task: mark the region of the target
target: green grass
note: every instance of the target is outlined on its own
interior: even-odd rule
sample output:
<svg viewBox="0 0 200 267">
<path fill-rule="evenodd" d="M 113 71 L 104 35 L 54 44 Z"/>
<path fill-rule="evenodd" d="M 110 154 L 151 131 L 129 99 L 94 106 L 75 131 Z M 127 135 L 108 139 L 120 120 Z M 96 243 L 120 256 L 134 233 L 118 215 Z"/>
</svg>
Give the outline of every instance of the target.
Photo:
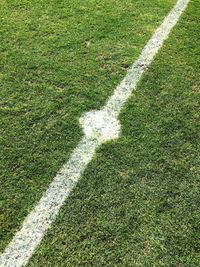
<svg viewBox="0 0 200 267">
<path fill-rule="evenodd" d="M 200 15 L 198 7 L 199 1 L 193 0 L 175 29 L 120 115 L 122 126 L 122 135 L 119 140 L 102 146 L 67 201 L 56 221 L 42 242 L 28 266 L 146 266 L 192 267 L 200 265 L 200 204 L 199 189 L 200 183 L 199 168 L 200 164 L 199 149 L 200 140 L 199 131 L 199 39 L 200 31 L 197 26 Z M 0 121 L 1 159 L 1 250 L 3 250 L 52 179 L 77 144 L 81 136 L 78 119 L 85 111 L 100 108 L 127 71 L 120 66 L 124 64 L 131 64 L 137 57 L 146 42 L 176 1 L 100 1 L 68 1 L 67 5 L 62 1 L 7 1 L 2 4 L 1 41 L 0 47 L 2 56 L 0 81 L 1 85 L 1 117 Z"/>
</svg>

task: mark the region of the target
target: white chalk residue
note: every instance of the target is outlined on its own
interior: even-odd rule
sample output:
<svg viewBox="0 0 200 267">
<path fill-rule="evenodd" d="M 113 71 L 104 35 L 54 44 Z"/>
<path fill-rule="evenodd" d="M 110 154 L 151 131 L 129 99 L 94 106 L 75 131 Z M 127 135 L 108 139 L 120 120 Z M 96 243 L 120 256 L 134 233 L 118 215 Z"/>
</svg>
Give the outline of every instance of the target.
<svg viewBox="0 0 200 267">
<path fill-rule="evenodd" d="M 111 112 L 109 112 L 106 110 L 101 110 L 99 111 L 92 111 L 84 114 L 84 115 L 80 120 L 80 124 L 82 125 L 85 136 L 90 139 L 97 139 L 101 143 L 114 139 L 118 138 L 119 136 L 120 128 L 120 124 L 117 119 L 115 115 Z"/>
</svg>

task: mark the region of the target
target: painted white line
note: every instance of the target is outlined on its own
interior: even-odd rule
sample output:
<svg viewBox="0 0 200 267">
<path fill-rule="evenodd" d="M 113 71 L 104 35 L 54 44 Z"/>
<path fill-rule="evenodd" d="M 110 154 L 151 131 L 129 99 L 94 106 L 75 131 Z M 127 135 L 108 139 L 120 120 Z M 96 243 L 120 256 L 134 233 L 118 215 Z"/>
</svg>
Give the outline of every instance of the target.
<svg viewBox="0 0 200 267">
<path fill-rule="evenodd" d="M 73 152 L 69 160 L 61 169 L 53 180 L 49 187 L 32 212 L 28 215 L 24 221 L 21 229 L 16 234 L 1 256 L 0 257 L 0 267 L 16 267 L 25 266 L 28 262 L 34 251 L 41 241 L 46 231 L 55 219 L 61 207 L 64 203 L 66 199 L 95 153 L 96 148 L 105 142 L 118 137 L 120 132 L 120 124 L 117 119 L 117 117 L 123 105 L 136 87 L 142 75 L 152 62 L 156 54 L 167 38 L 172 28 L 174 27 L 190 0 L 179 0 L 146 45 L 139 57 L 132 66 L 124 79 L 119 85 L 114 92 L 103 109 L 99 111 L 92 111 L 85 114 L 80 120 L 85 135 Z"/>
</svg>

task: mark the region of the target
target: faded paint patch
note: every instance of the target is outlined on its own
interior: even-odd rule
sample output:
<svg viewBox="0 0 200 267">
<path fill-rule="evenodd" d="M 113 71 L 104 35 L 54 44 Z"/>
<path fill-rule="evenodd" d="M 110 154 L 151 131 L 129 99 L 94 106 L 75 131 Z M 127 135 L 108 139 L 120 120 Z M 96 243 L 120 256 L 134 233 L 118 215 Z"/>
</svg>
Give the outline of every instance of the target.
<svg viewBox="0 0 200 267">
<path fill-rule="evenodd" d="M 116 117 L 112 112 L 108 112 L 107 110 L 100 110 L 98 111 L 93 111 L 85 113 L 83 117 L 80 118 L 80 124 L 82 125 L 85 136 L 90 139 L 94 139 L 98 140 L 99 143 L 101 143 L 115 139 L 119 137 L 120 131 L 120 124 Z"/>
</svg>

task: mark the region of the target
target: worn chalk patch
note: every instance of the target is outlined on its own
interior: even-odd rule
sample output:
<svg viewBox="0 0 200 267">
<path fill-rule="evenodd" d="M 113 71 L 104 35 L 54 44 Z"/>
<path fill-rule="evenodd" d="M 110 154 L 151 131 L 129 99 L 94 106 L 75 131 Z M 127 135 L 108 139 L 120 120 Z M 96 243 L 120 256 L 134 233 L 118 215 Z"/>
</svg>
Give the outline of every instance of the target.
<svg viewBox="0 0 200 267">
<path fill-rule="evenodd" d="M 115 139 L 119 137 L 120 129 L 120 125 L 116 117 L 112 112 L 108 112 L 107 110 L 101 110 L 97 111 L 93 111 L 85 113 L 83 117 L 80 118 L 80 124 L 82 125 L 84 133 L 86 137 L 92 139 L 96 139 L 101 143 Z"/>
<path fill-rule="evenodd" d="M 85 135 L 73 152 L 69 160 L 61 169 L 53 180 L 53 181 L 33 210 L 26 218 L 23 223 L 21 230 L 17 232 L 13 239 L 0 257 L 0 267 L 16 267 L 25 266 L 28 262 L 34 251 L 41 241 L 46 231 L 55 219 L 61 207 L 64 203 L 66 199 L 85 169 L 87 165 L 91 160 L 97 147 L 103 142 L 119 137 L 120 127 L 117 117 L 122 107 L 135 88 L 142 75 L 149 66 L 158 51 L 162 46 L 164 42 L 182 14 L 190 0 L 178 0 L 175 6 L 164 20 L 160 27 L 156 31 L 143 50 L 139 57 L 132 66 L 124 79 L 115 90 L 113 95 L 108 99 L 107 103 L 103 109 L 99 111 L 94 111 L 84 114 L 80 121 Z"/>
</svg>

